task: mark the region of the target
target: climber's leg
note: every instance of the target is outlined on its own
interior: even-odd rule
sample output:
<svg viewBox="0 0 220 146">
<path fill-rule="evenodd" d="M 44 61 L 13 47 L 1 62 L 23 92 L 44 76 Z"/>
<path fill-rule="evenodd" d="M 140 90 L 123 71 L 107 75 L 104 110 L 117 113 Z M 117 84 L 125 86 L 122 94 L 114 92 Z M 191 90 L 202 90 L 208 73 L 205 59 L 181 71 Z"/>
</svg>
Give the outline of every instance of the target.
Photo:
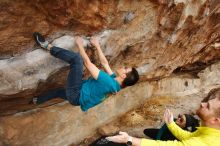
<svg viewBox="0 0 220 146">
<path fill-rule="evenodd" d="M 66 92 L 64 91 L 67 91 L 63 88 L 57 88 L 59 89 L 52 90 L 46 93 L 45 95 L 39 96 L 38 97 L 33 99 L 33 102 L 36 104 L 41 104 L 49 100 L 60 97 L 60 98 L 67 99 L 66 96 Z"/>
<path fill-rule="evenodd" d="M 83 70 L 83 62 L 81 57 L 79 53 L 75 53 L 58 47 L 52 47 L 51 49 L 50 47 L 50 52 L 53 56 L 63 60 L 69 63 L 70 65 L 70 71 L 67 79 L 66 94 L 67 100 L 73 105 L 79 105 L 80 92 L 82 84 Z"/>
<path fill-rule="evenodd" d="M 67 79 L 66 92 L 66 96 L 68 101 L 73 105 L 79 105 L 80 92 L 82 87 L 83 68 L 83 66 L 81 56 L 78 56 L 81 58 L 79 59 L 81 63 L 75 64 L 71 64 L 69 74 Z"/>
<path fill-rule="evenodd" d="M 48 50 L 50 50 L 51 55 L 64 61 L 69 63 L 70 65 L 70 70 L 67 81 L 66 92 L 66 97 L 69 102 L 74 105 L 79 105 L 80 92 L 82 85 L 83 67 L 83 62 L 81 57 L 79 53 L 75 53 L 71 51 L 63 49 L 64 48 L 55 47 L 47 43 L 46 42 L 43 36 L 39 33 L 35 33 L 34 38 L 35 36 L 35 42 L 36 40 L 37 44 L 41 45 L 41 47 L 45 48 Z"/>
</svg>

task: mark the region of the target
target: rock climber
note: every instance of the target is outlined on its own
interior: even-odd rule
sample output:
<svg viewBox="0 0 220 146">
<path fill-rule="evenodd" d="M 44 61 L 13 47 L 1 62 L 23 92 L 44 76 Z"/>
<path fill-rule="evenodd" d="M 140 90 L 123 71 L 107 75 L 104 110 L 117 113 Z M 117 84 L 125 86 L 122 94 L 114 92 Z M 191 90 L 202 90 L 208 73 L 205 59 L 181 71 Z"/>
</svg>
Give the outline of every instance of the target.
<svg viewBox="0 0 220 146">
<path fill-rule="evenodd" d="M 102 102 L 106 99 L 108 94 L 114 94 L 118 92 L 123 88 L 134 85 L 139 79 L 139 75 L 136 69 L 128 67 L 124 67 L 117 69 L 115 73 L 112 70 L 106 58 L 103 53 L 97 37 L 91 37 L 90 41 L 97 51 L 100 61 L 105 70 L 105 71 L 100 70 L 96 65 L 92 63 L 90 59 L 84 49 L 82 37 L 77 36 L 75 39 L 79 52 L 78 53 L 61 48 L 54 46 L 47 41 L 45 39 L 39 32 L 35 32 L 33 35 L 36 42 L 39 46 L 47 51 L 49 51 L 51 55 L 64 61 L 70 64 L 70 70 L 67 79 L 66 88 L 61 88 L 55 89 L 43 95 L 38 96 L 33 98 L 32 103 L 36 104 L 40 104 L 45 102 L 51 99 L 59 97 L 69 101 L 69 103 L 75 106 L 80 106 L 82 111 L 86 111 L 91 108 Z M 91 75 L 91 77 L 83 81 L 83 63 L 88 70 Z"/>
</svg>

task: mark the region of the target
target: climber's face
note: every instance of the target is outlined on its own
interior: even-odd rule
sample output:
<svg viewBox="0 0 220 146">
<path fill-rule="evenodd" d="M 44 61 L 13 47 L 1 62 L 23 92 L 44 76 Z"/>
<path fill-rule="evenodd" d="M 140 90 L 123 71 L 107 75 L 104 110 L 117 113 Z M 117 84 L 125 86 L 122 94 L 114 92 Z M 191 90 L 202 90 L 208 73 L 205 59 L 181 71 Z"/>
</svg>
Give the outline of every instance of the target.
<svg viewBox="0 0 220 146">
<path fill-rule="evenodd" d="M 132 71 L 132 68 L 130 68 L 123 66 L 125 67 L 119 68 L 121 69 L 116 70 L 116 74 L 122 78 L 125 79 L 126 78 L 126 74 Z"/>
</svg>

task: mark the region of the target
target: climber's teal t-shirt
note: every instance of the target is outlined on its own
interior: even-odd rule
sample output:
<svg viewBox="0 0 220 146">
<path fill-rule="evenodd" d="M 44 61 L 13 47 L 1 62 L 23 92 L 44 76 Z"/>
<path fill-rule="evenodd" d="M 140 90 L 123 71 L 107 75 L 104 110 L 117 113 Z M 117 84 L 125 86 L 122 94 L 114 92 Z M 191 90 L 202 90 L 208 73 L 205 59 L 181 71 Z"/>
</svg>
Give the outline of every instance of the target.
<svg viewBox="0 0 220 146">
<path fill-rule="evenodd" d="M 121 88 L 119 84 L 114 78 L 116 77 L 115 74 L 109 75 L 103 71 L 101 69 L 99 72 L 98 78 L 96 81 L 95 79 L 91 77 L 88 79 L 83 81 L 83 84 L 81 89 L 79 102 L 81 107 L 82 111 L 87 111 L 88 109 L 93 107 L 100 103 L 106 99 L 108 94 L 113 94 L 118 92 Z"/>
</svg>

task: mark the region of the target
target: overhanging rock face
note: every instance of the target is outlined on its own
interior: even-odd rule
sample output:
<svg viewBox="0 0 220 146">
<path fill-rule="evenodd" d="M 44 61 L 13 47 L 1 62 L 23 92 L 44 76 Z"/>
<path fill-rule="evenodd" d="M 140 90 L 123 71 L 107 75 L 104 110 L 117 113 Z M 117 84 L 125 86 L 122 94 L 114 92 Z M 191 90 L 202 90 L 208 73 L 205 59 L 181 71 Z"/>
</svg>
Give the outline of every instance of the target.
<svg viewBox="0 0 220 146">
<path fill-rule="evenodd" d="M 110 62 L 113 69 L 123 66 L 133 66 L 137 67 L 142 75 L 141 81 L 152 80 L 157 80 L 168 76 L 174 72 L 188 71 L 195 75 L 198 71 L 219 60 L 220 52 L 219 45 L 219 33 L 220 29 L 219 22 L 219 0 L 207 1 L 184 1 L 186 0 L 168 2 L 164 1 L 102 1 L 88 2 L 71 0 L 63 2 L 59 1 L 24 1 L 19 0 L 15 1 L 0 1 L 1 8 L 0 13 L 2 21 L 0 37 L 0 41 L 1 47 L 0 51 L 2 60 L 0 60 L 0 95 L 0 115 L 10 114 L 30 109 L 34 107 L 27 104 L 32 97 L 43 93 L 50 89 L 65 86 L 66 78 L 68 71 L 68 65 L 61 61 L 52 57 L 44 51 L 34 47 L 32 35 L 33 31 L 39 31 L 43 33 L 50 42 L 56 41 L 56 45 L 71 49 L 75 47 L 74 36 L 79 34 L 85 36 L 98 35 L 104 52 Z M 98 65 L 99 63 L 97 56 L 93 50 L 87 49 L 93 62 Z"/>
<path fill-rule="evenodd" d="M 0 114 L 0 141 L 4 145 L 65 145 L 78 142 L 86 136 L 90 135 L 97 127 L 124 113 L 143 102 L 145 99 L 155 95 L 166 95 L 185 96 L 199 92 L 206 92 L 212 88 L 219 86 L 220 34 L 220 4 L 219 0 L 175 0 L 171 1 L 157 0 L 130 1 L 128 0 L 112 1 L 98 0 L 90 1 L 68 0 L 64 1 L 56 0 L 12 0 L 2 0 L 0 4 Z M 46 92 L 51 89 L 65 86 L 67 76 L 69 68 L 68 64 L 60 60 L 53 57 L 47 52 L 36 47 L 31 34 L 36 31 L 41 32 L 54 45 L 77 52 L 74 40 L 75 35 L 90 36 L 95 35 L 99 36 L 102 49 L 114 71 L 117 67 L 126 66 L 132 66 L 137 67 L 141 77 L 140 84 L 124 90 L 116 96 L 112 96 L 103 104 L 99 105 L 87 113 L 82 113 L 78 107 L 73 107 L 65 102 L 48 107 L 46 106 L 61 102 L 63 100 L 54 100 L 45 104 L 41 108 L 27 104 L 32 97 Z M 86 47 L 86 50 L 93 62 L 99 67 L 101 67 L 96 53 L 91 47 Z M 89 75 L 85 69 L 85 77 Z M 85 41 L 85 46 L 87 46 L 88 41 Z"/>
<path fill-rule="evenodd" d="M 34 110 L 0 118 L 0 136 L 2 144 L 9 145 L 36 145 L 59 146 L 68 145 L 74 143 L 76 144 L 85 138 L 93 134 L 98 127 L 109 122 L 142 103 L 148 98 L 155 96 L 173 96 L 171 97 L 180 96 L 184 97 L 190 95 L 202 93 L 200 97 L 202 101 L 202 97 L 214 87 L 220 87 L 220 61 L 200 73 L 201 77 L 195 79 L 187 77 L 170 77 L 157 82 L 147 82 L 138 84 L 134 87 L 130 87 L 118 93 L 117 95 L 111 96 L 103 103 L 90 110 L 86 113 L 82 112 L 79 107 L 74 107 L 67 103 L 66 102 L 45 108 L 41 108 Z M 208 80 L 210 76 L 212 76 L 212 81 Z M 195 109 L 199 103 L 195 103 Z"/>
</svg>

